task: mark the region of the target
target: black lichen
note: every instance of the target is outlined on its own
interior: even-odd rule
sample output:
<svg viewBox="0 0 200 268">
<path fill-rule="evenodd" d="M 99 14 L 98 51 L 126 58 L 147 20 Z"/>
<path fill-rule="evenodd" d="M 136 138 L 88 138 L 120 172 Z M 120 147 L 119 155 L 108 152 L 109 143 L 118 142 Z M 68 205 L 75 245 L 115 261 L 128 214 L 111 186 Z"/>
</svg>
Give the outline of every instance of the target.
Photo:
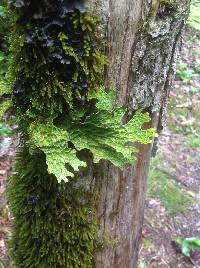
<svg viewBox="0 0 200 268">
<path fill-rule="evenodd" d="M 18 55 L 19 62 L 15 62 L 16 74 L 16 79 L 14 83 L 14 101 L 18 107 L 22 108 L 23 111 L 33 107 L 42 107 L 46 110 L 50 109 L 54 109 L 54 106 L 62 108 L 66 106 L 66 95 L 71 97 L 73 102 L 77 105 L 84 105 L 87 101 L 88 91 L 93 90 L 100 85 L 102 69 L 106 61 L 97 47 L 99 47 L 95 34 L 97 31 L 97 21 L 89 16 L 85 11 L 83 1 L 62 1 L 46 0 L 40 1 L 10 0 L 10 5 L 16 9 L 17 16 L 16 20 L 18 35 L 23 36 L 23 43 L 19 51 L 20 56 Z M 27 89 L 27 84 L 29 84 L 29 89 Z"/>
</svg>

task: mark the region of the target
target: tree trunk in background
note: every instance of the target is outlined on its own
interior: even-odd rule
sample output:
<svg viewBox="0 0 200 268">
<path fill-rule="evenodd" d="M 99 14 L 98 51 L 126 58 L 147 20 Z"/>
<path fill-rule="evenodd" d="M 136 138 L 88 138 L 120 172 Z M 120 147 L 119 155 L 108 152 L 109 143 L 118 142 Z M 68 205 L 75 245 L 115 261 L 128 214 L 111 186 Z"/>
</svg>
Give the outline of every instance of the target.
<svg viewBox="0 0 200 268">
<path fill-rule="evenodd" d="M 160 132 L 162 128 L 165 117 L 166 105 L 169 92 L 174 76 L 174 70 L 176 59 L 181 47 L 181 37 L 184 26 L 189 10 L 190 0 L 165 0 L 95 0 L 90 0 L 88 5 L 90 10 L 98 17 L 102 18 L 104 29 L 101 31 L 106 34 L 107 44 L 107 53 L 109 60 L 109 65 L 106 71 L 106 85 L 115 87 L 117 91 L 117 102 L 128 107 L 127 119 L 131 117 L 134 112 L 139 109 L 144 109 L 150 113 L 152 121 L 149 125 L 154 127 Z M 107 162 L 101 162 L 95 176 L 95 184 L 97 185 L 99 192 L 97 204 L 97 214 L 99 226 L 99 236 L 103 243 L 102 250 L 97 251 L 95 260 L 96 268 L 137 268 L 137 263 L 138 251 L 143 221 L 144 209 L 144 202 L 146 183 L 152 149 L 152 145 L 140 145 L 137 161 L 133 167 L 127 166 L 123 172 L 119 172 L 114 166 Z"/>
</svg>

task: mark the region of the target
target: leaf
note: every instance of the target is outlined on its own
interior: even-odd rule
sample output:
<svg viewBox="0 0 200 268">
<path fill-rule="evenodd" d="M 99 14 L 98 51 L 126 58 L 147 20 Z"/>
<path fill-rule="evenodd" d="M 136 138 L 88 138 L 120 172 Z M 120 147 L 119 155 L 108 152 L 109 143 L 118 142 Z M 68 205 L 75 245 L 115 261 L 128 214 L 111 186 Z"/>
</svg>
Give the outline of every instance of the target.
<svg viewBox="0 0 200 268">
<path fill-rule="evenodd" d="M 46 160 L 48 167 L 48 173 L 53 174 L 57 177 L 58 182 L 64 181 L 68 181 L 67 176 L 74 176 L 74 174 L 65 168 L 66 163 L 68 163 L 72 166 L 75 171 L 78 171 L 78 166 L 86 166 L 85 162 L 79 160 L 76 155 L 76 150 L 68 148 L 68 144 L 67 143 L 69 139 L 66 131 L 60 129 L 54 126 L 52 122 L 49 121 L 47 124 L 42 124 L 35 122 L 30 126 L 29 131 L 30 136 L 31 134 L 32 141 L 34 145 L 41 149 L 46 155 Z"/>
<path fill-rule="evenodd" d="M 145 268 L 145 263 L 144 262 L 140 262 L 139 266 L 137 267 L 140 268 Z"/>
<path fill-rule="evenodd" d="M 102 88 L 98 91 L 96 98 L 98 99 L 98 101 L 97 105 L 96 105 L 99 110 L 107 110 L 111 109 L 115 95 L 113 90 L 111 90 L 107 92 Z"/>
<path fill-rule="evenodd" d="M 113 92 L 109 93 L 103 92 L 101 91 L 98 95 L 98 101 L 97 106 L 99 110 L 85 119 L 84 123 L 80 123 L 75 121 L 66 120 L 62 126 L 69 134 L 70 139 L 78 150 L 85 148 L 89 149 L 93 154 L 95 163 L 98 163 L 102 159 L 110 160 L 113 164 L 122 169 L 126 163 L 133 164 L 134 156 L 133 158 L 132 153 L 136 152 L 136 148 L 132 145 L 127 143 L 133 143 L 137 142 L 145 144 L 150 143 L 153 136 L 155 136 L 155 129 L 142 130 L 142 125 L 150 120 L 149 114 L 139 112 L 135 114 L 133 118 L 126 124 L 122 124 L 122 119 L 125 113 L 125 109 L 123 107 L 119 107 L 112 110 L 113 99 L 114 95 Z"/>
<path fill-rule="evenodd" d="M 133 153 L 137 152 L 136 148 L 132 145 L 136 142 L 146 144 L 151 142 L 151 138 L 155 136 L 155 130 L 151 128 L 146 130 L 142 128 L 144 123 L 149 122 L 150 118 L 148 114 L 139 112 L 135 114 L 133 118 L 126 124 L 121 123 L 126 110 L 122 107 L 112 108 L 114 96 L 113 92 L 106 93 L 101 91 L 97 96 L 97 106 L 98 110 L 94 113 L 86 117 L 84 121 L 81 122 L 79 115 L 76 119 L 73 115 L 68 114 L 58 126 L 54 126 L 52 121 L 47 121 L 47 123 L 33 122 L 29 128 L 29 132 L 32 143 L 46 154 L 48 169 L 49 173 L 53 173 L 57 177 L 58 181 L 65 180 L 67 176 L 73 176 L 72 172 L 66 169 L 66 164 L 70 165 L 77 172 L 80 166 L 86 167 L 86 163 L 78 159 L 76 153 L 84 149 L 88 149 L 93 155 L 93 159 L 94 163 L 98 163 L 102 159 L 111 161 L 113 164 L 121 169 L 127 164 L 133 164 L 134 158 Z M 71 142 L 74 146 L 74 148 L 68 148 L 68 142 Z"/>
<path fill-rule="evenodd" d="M 189 237 L 191 238 L 186 238 L 185 240 L 190 247 L 194 249 L 200 249 L 200 237 Z"/>
<path fill-rule="evenodd" d="M 10 128 L 9 128 L 4 124 L 0 122 L 0 137 L 6 137 L 10 135 L 11 135 L 12 131 Z"/>
<path fill-rule="evenodd" d="M 184 239 L 181 238 L 177 236 L 175 236 L 171 239 L 174 241 L 178 244 L 181 249 L 182 252 L 185 256 L 190 257 L 190 250 L 193 249 L 200 249 L 200 237 L 191 237 Z"/>
<path fill-rule="evenodd" d="M 4 60 L 5 58 L 5 56 L 3 52 L 1 50 L 0 53 L 0 62 Z"/>
<path fill-rule="evenodd" d="M 190 257 L 190 250 L 188 246 L 187 245 L 183 245 L 181 248 L 182 252 L 185 256 Z"/>
<path fill-rule="evenodd" d="M 0 5 L 0 17 L 4 17 L 3 18 L 7 15 L 5 14 L 6 12 L 4 7 Z"/>
<path fill-rule="evenodd" d="M 187 23 L 189 26 L 199 31 L 200 29 L 200 15 L 199 17 L 200 11 L 200 3 L 196 2 L 191 5 L 189 17 Z"/>
</svg>

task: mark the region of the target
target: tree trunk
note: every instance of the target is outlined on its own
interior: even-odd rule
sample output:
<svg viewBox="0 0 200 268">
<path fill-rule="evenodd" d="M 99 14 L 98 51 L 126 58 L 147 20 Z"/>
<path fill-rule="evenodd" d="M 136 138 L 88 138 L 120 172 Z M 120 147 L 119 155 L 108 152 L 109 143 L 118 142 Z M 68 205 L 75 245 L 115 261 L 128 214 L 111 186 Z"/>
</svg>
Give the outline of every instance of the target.
<svg viewBox="0 0 200 268">
<path fill-rule="evenodd" d="M 109 63 L 106 73 L 106 85 L 115 87 L 117 91 L 118 103 L 128 106 L 128 119 L 137 109 L 144 109 L 150 113 L 152 120 L 150 125 L 156 128 L 158 133 L 162 130 L 165 119 L 166 105 L 169 92 L 174 76 L 175 63 L 181 47 L 181 37 L 183 29 L 189 10 L 190 0 L 176 1 L 122 0 L 96 0 L 91 2 L 89 5 L 92 12 L 103 19 L 107 42 L 107 54 L 109 59 Z M 137 264 L 138 251 L 143 221 L 145 191 L 150 159 L 152 152 L 152 145 L 138 145 L 138 157 L 134 167 L 128 166 L 120 173 L 114 166 L 106 162 L 100 164 L 95 178 L 99 193 L 97 205 L 97 212 L 99 227 L 99 236 L 104 242 L 102 249 L 97 252 L 95 262 L 97 268 L 136 268 Z M 156 141 L 154 146 L 156 150 Z"/>
<path fill-rule="evenodd" d="M 128 166 L 121 172 L 109 162 L 103 161 L 98 165 L 89 164 L 89 169 L 82 169 L 77 177 L 67 184 L 63 183 L 59 184 L 54 176 L 48 173 L 45 156 L 39 149 L 32 156 L 26 145 L 19 156 L 16 175 L 12 178 L 8 186 L 8 196 L 14 218 L 11 249 L 16 268 L 92 268 L 94 263 L 94 268 L 136 268 L 139 244 L 143 222 L 145 190 L 150 158 L 152 153 L 152 145 L 136 145 L 138 149 L 137 159 L 134 166 Z M 105 71 L 105 84 L 107 88 L 114 87 L 117 92 L 116 105 L 123 105 L 127 107 L 126 121 L 130 119 L 137 110 L 143 110 L 149 112 L 152 121 L 145 127 L 154 127 L 160 132 L 164 124 L 167 99 L 174 76 L 174 69 L 177 56 L 181 46 L 181 36 L 184 24 L 188 14 L 190 0 L 86 0 L 89 12 L 102 21 L 101 31 L 106 40 L 106 49 L 109 63 Z M 28 69 L 32 64 L 32 57 L 27 59 L 23 49 L 18 47 L 20 64 L 24 62 L 29 62 Z M 16 7 L 26 5 L 28 10 L 30 1 L 12 1 Z M 24 69 L 18 66 L 17 78 L 20 85 Z M 53 14 L 56 1 L 52 1 L 53 8 L 47 0 L 40 2 L 50 8 Z M 25 14 L 18 23 L 28 27 L 26 21 L 30 17 Z M 24 98 L 29 87 L 22 81 L 25 86 Z M 72 2 L 78 6 L 83 1 Z M 34 31 L 32 36 L 27 36 L 31 39 L 36 35 Z M 63 67 L 57 70 L 63 73 Z M 28 86 L 33 81 L 28 79 Z M 17 94 L 21 92 L 15 87 Z M 98 235 L 94 234 L 98 227 Z M 64 6 L 66 1 L 60 1 Z M 36 57 L 36 63 L 41 59 Z M 36 9 L 35 2 L 31 2 Z M 20 40 L 23 35 L 18 35 Z M 35 14 L 37 20 L 39 14 Z M 55 19 L 55 25 L 59 26 Z M 47 67 L 45 61 L 43 66 Z M 44 73 L 49 77 L 48 72 Z M 46 24 L 46 29 L 50 26 Z"/>
</svg>

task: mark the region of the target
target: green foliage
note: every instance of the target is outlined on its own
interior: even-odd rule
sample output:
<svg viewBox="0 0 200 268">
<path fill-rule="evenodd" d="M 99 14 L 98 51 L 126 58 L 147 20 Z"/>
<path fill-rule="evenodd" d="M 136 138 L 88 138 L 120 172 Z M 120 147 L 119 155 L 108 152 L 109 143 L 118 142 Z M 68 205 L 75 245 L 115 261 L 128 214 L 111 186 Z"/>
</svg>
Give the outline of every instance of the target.
<svg viewBox="0 0 200 268">
<path fill-rule="evenodd" d="M 98 163 L 102 158 L 110 161 L 116 166 L 122 169 L 125 164 L 133 164 L 133 158 L 132 153 L 136 152 L 136 149 L 130 143 L 138 142 L 145 144 L 149 143 L 155 134 L 155 129 L 149 129 L 146 130 L 142 129 L 143 124 L 150 121 L 148 114 L 139 112 L 135 114 L 131 120 L 126 124 L 122 124 L 122 119 L 126 110 L 122 107 L 112 109 L 113 101 L 113 91 L 108 94 L 105 91 L 101 90 L 97 96 L 97 108 L 96 112 L 90 115 L 86 116 L 84 121 L 76 117 L 73 118 L 73 115 L 62 120 L 60 127 L 54 126 L 52 120 L 42 123 L 38 120 L 30 125 L 29 132 L 30 138 L 34 145 L 43 151 L 46 155 L 48 171 L 56 176 L 58 181 L 65 180 L 67 176 L 73 176 L 73 173 L 65 168 L 66 164 L 70 165 L 77 172 L 79 166 L 86 166 L 86 163 L 78 159 L 76 152 L 86 148 L 91 151 L 93 155 L 93 159 L 94 163 Z M 68 141 L 74 144 L 73 148 L 68 148 Z"/>
<path fill-rule="evenodd" d="M 189 17 L 187 21 L 187 24 L 191 27 L 199 31 L 200 29 L 200 2 L 198 1 L 193 1 L 192 5 L 191 5 Z"/>
<path fill-rule="evenodd" d="M 10 21 L 7 8 L 6 7 L 6 1 L 2 1 L 0 5 L 0 81 L 4 78 L 7 71 L 8 65 L 8 60 L 9 56 L 8 49 L 8 35 L 9 31 Z"/>
<path fill-rule="evenodd" d="M 180 247 L 182 252 L 185 256 L 190 257 L 190 250 L 200 250 L 200 237 L 191 237 L 184 239 L 182 239 L 182 238 L 178 236 L 174 236 L 173 238 L 172 236 L 172 240 L 176 242 L 179 247 Z"/>
<path fill-rule="evenodd" d="M 7 70 L 7 58 L 5 54 L 5 52 L 1 51 L 0 52 L 0 67 L 1 65 L 0 70 L 0 76 L 1 78 L 4 77 Z"/>
<path fill-rule="evenodd" d="M 194 68 L 196 72 L 200 73 L 200 59 L 196 59 L 195 63 L 194 64 Z"/>
<path fill-rule="evenodd" d="M 11 90 L 6 79 L 6 75 L 8 68 L 9 53 L 8 52 L 8 36 L 9 24 L 10 22 L 8 16 L 8 11 L 6 7 L 5 1 L 2 1 L 1 5 L 0 6 L 0 122 L 4 122 L 4 115 L 7 111 L 12 105 L 11 101 L 7 98 L 3 97 L 8 94 L 9 94 Z M 3 132 L 5 131 L 0 131 Z"/>
<path fill-rule="evenodd" d="M 192 77 L 196 76 L 195 71 L 191 69 L 189 69 L 187 63 L 180 63 L 177 69 L 176 74 L 181 80 L 184 84 L 185 84 L 189 83 Z"/>
<path fill-rule="evenodd" d="M 11 93 L 11 89 L 8 83 L 4 80 L 0 80 L 0 96 L 2 96 L 2 95 Z"/>
<path fill-rule="evenodd" d="M 195 149 L 200 148 L 200 135 L 198 134 L 194 135 L 196 134 L 190 134 L 186 136 L 186 140 L 185 143 L 188 148 L 190 148 Z"/>
<path fill-rule="evenodd" d="M 0 268 L 5 268 L 3 261 L 0 260 Z M 1 8 L 0 10 L 1 12 Z"/>
<path fill-rule="evenodd" d="M 0 17 L 5 17 L 5 7 L 0 5 Z"/>
<path fill-rule="evenodd" d="M 200 89 L 196 87 L 192 86 L 189 88 L 189 93 L 192 95 L 194 95 L 200 91 Z"/>
<path fill-rule="evenodd" d="M 1 123 L 0 124 L 0 137 L 6 137 L 10 135 L 11 135 L 12 131 L 11 129 L 5 126 L 5 124 Z"/>
<path fill-rule="evenodd" d="M 5 102 L 1 103 L 0 112 L 0 120 L 3 120 L 4 115 L 7 110 L 12 107 L 12 102 L 10 100 L 6 100 L 8 101 L 3 101 Z"/>
<path fill-rule="evenodd" d="M 122 169 L 126 163 L 133 164 L 132 153 L 137 150 L 128 143 L 138 142 L 146 144 L 150 142 L 155 133 L 154 129 L 143 130 L 141 126 L 151 120 L 147 114 L 138 113 L 126 124 L 120 123 L 126 111 L 123 107 L 112 109 L 114 94 L 108 94 L 101 88 L 103 68 L 108 61 L 102 51 L 102 42 L 98 37 L 98 22 L 87 13 L 75 11 L 66 13 L 65 24 L 70 26 L 70 32 L 66 26 L 66 32 L 59 30 L 51 32 L 51 28 L 47 31 L 45 26 L 46 18 L 43 25 L 39 19 L 37 26 L 31 23 L 22 25 L 15 31 L 11 49 L 13 58 L 9 74 L 10 79 L 14 82 L 13 91 L 13 98 L 17 113 L 19 127 L 30 139 L 31 146 L 42 150 L 46 155 L 49 173 L 56 175 L 59 182 L 63 180 L 67 181 L 66 177 L 74 175 L 72 171 L 78 171 L 81 166 L 85 167 L 86 163 L 77 157 L 77 152 L 87 148 L 93 155 L 93 160 L 96 164 L 102 159 L 110 160 L 115 165 Z M 46 42 L 56 44 L 50 49 Z M 59 23 L 64 24 L 62 16 Z M 40 47 L 46 52 L 40 53 Z M 21 15 L 20 12 L 17 16 L 18 20 Z M 23 59 L 25 50 L 26 60 Z M 42 31 L 38 29 L 39 23 Z M 66 164 L 71 167 L 66 169 Z M 63 3 L 59 7 L 63 9 Z M 52 24 L 54 30 L 54 20 Z M 46 35 L 44 39 L 44 30 Z"/>
<path fill-rule="evenodd" d="M 146 267 L 144 262 L 140 262 L 138 268 L 145 268 Z"/>
<path fill-rule="evenodd" d="M 192 199 L 186 192 L 182 191 L 178 184 L 174 181 L 172 179 L 167 173 L 163 171 L 158 168 L 160 162 L 159 158 L 155 158 L 153 163 L 152 163 L 148 180 L 148 184 L 147 195 L 153 197 L 158 197 L 162 202 L 164 206 L 168 211 L 171 215 L 176 215 L 180 213 L 184 214 L 188 212 L 188 207 L 191 205 Z"/>
<path fill-rule="evenodd" d="M 84 188 L 76 178 L 73 182 L 65 183 L 58 183 L 54 176 L 48 174 L 45 158 L 45 155 L 38 150 L 32 156 L 26 147 L 23 151 L 18 153 L 17 158 L 17 164 L 15 168 L 15 174 L 9 182 L 7 193 L 10 204 L 11 211 L 14 218 L 12 234 L 10 244 L 11 255 L 17 268 L 80 268 L 93 268 L 92 263 L 96 230 L 95 210 L 94 205 L 95 197 L 86 192 Z"/>
</svg>

